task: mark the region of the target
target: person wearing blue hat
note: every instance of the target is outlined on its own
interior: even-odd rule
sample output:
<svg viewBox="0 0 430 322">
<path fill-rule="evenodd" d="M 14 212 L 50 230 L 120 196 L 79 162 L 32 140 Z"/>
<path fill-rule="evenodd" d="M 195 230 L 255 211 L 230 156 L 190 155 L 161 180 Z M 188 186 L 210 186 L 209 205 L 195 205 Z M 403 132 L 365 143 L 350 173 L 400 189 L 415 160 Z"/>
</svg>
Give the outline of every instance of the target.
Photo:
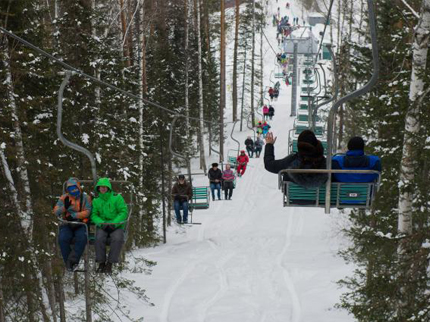
<svg viewBox="0 0 430 322">
<path fill-rule="evenodd" d="M 66 193 L 59 198 L 53 211 L 56 216 L 63 220 L 59 230 L 59 243 L 62 256 L 68 271 L 74 271 L 78 266 L 81 257 L 85 249 L 87 242 L 87 231 L 85 225 L 75 223 L 87 222 L 92 209 L 90 197 L 84 192 L 83 192 L 78 179 L 72 177 L 68 179 L 66 186 Z M 71 243 L 74 239 L 74 250 L 72 251 Z"/>
</svg>

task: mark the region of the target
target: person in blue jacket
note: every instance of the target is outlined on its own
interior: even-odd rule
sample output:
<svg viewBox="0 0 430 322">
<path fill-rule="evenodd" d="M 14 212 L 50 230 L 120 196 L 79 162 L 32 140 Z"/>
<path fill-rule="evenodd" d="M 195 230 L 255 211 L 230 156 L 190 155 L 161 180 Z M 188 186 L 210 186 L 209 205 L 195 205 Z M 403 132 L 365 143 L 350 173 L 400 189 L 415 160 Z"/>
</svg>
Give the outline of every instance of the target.
<svg viewBox="0 0 430 322">
<path fill-rule="evenodd" d="M 332 169 L 355 170 L 372 170 L 381 171 L 381 162 L 379 156 L 369 155 L 365 155 L 364 150 L 365 145 L 364 140 L 360 137 L 352 137 L 348 143 L 348 152 L 344 155 L 337 155 L 332 158 Z M 339 182 L 350 182 L 359 183 L 372 182 L 378 179 L 378 174 L 343 173 L 345 174 L 337 173 L 333 173 L 333 180 Z"/>
</svg>

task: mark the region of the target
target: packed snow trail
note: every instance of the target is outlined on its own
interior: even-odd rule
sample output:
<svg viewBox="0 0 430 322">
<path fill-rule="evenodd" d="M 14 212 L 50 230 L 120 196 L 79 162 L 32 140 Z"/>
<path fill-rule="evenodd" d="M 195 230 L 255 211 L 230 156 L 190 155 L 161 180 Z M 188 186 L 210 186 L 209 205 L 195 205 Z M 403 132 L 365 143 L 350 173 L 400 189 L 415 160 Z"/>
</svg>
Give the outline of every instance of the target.
<svg viewBox="0 0 430 322">
<path fill-rule="evenodd" d="M 325 215 L 322 208 L 282 208 L 282 193 L 277 188 L 277 176 L 264 170 L 263 151 L 260 158 L 251 158 L 244 177 L 238 179 L 231 201 L 211 201 L 210 209 L 194 211 L 193 220 L 203 224 L 191 226 L 174 226 L 168 230 L 167 244 L 155 248 L 136 251 L 134 256 L 141 256 L 157 262 L 151 275 L 129 273 L 127 277 L 134 279 L 137 285 L 145 289 L 154 307 L 131 302 L 131 316 L 150 322 L 318 322 L 354 321 L 346 312 L 333 309 L 343 291 L 338 289 L 336 281 L 351 273 L 353 267 L 348 267 L 336 254 L 344 240 L 338 235 L 340 222 L 344 221 L 344 216 L 334 211 L 332 215 Z M 290 113 L 291 90 L 282 83 L 278 101 L 273 102 L 276 116 L 269 122 L 277 139 L 275 146 L 276 159 L 287 155 L 288 130 L 292 128 L 294 119 L 289 117 Z M 273 1 L 268 13 L 268 25 L 265 32 L 273 46 L 276 42 L 276 30 L 271 24 L 272 13 L 276 13 L 277 7 L 281 7 L 281 15 L 292 14 L 285 7 L 285 3 Z M 273 85 L 269 79 L 275 67 L 273 52 L 265 45 L 265 86 Z M 242 144 L 248 135 L 252 135 L 252 131 L 238 132 L 238 126 L 235 136 Z M 206 177 L 194 177 L 194 185 L 209 185 Z M 290 1 L 291 10 L 299 13 L 299 8 L 294 1 Z M 236 148 L 235 143 L 228 139 L 225 149 Z"/>
</svg>

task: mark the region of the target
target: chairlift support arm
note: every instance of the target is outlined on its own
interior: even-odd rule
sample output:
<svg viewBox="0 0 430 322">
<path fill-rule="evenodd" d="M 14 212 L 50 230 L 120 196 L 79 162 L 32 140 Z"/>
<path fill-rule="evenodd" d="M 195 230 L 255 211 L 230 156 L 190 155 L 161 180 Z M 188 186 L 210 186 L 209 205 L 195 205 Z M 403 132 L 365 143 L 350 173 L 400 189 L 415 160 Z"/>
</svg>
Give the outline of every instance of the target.
<svg viewBox="0 0 430 322">
<path fill-rule="evenodd" d="M 314 132 L 316 125 L 316 119 L 317 113 L 319 108 L 325 105 L 326 105 L 336 99 L 337 99 L 339 91 L 338 75 L 337 71 L 337 67 L 336 58 L 331 46 L 332 45 L 326 45 L 326 46 L 330 53 L 332 58 L 333 65 L 334 85 L 335 92 L 333 96 L 329 99 L 328 100 L 321 103 L 315 107 L 312 117 L 312 129 Z M 324 73 L 324 78 L 325 76 L 325 71 Z"/>
<path fill-rule="evenodd" d="M 68 85 L 70 77 L 74 74 L 78 73 L 68 70 L 64 71 L 64 77 L 59 89 L 58 96 L 57 126 L 56 131 L 59 139 L 64 145 L 68 147 L 86 155 L 89 159 L 91 164 L 92 176 L 94 185 L 96 184 L 97 180 L 96 164 L 95 159 L 93 155 L 89 150 L 70 141 L 65 138 L 62 133 L 62 125 L 63 105 L 62 107 L 63 101 L 64 88 Z"/>
<path fill-rule="evenodd" d="M 374 8 L 374 0 L 367 0 L 369 17 L 369 21 L 372 49 L 373 73 L 371 79 L 364 86 L 349 94 L 339 99 L 332 107 L 330 111 L 328 122 L 327 151 L 327 170 L 331 170 L 331 161 L 333 150 L 333 144 L 335 117 L 340 106 L 350 100 L 360 96 L 370 91 L 374 87 L 377 82 L 379 74 L 379 63 L 378 48 L 376 30 L 376 18 Z M 331 178 L 330 176 L 326 185 L 326 199 L 325 212 L 330 213 L 330 200 Z"/>
<path fill-rule="evenodd" d="M 176 122 L 181 115 L 180 114 L 176 114 L 173 119 L 171 123 L 170 133 L 169 138 L 169 149 L 172 155 L 173 155 L 185 161 L 186 163 L 189 181 L 192 185 L 191 177 L 191 174 L 190 161 L 188 157 L 174 151 L 172 146 L 173 144 L 173 134 Z"/>
<path fill-rule="evenodd" d="M 234 130 L 236 125 L 238 121 L 238 120 L 234 122 L 231 132 L 230 136 L 232 140 L 236 142 L 238 146 L 238 154 L 240 150 L 240 142 L 233 137 Z"/>
</svg>

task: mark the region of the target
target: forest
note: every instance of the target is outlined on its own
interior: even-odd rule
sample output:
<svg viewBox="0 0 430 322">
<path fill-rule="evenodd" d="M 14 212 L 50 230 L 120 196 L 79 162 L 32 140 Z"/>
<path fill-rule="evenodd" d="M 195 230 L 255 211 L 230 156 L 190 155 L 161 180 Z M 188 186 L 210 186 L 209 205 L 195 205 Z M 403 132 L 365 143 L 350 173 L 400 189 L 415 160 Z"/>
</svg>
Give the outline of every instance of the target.
<svg viewBox="0 0 430 322">
<path fill-rule="evenodd" d="M 267 1 L 237 0 L 226 10 L 224 0 L 0 0 L 0 26 L 86 74 L 124 90 L 118 91 L 79 75 L 72 76 L 64 92 L 62 135 L 92 152 L 96 160 L 98 176 L 131 182 L 129 193 L 136 198 L 126 245 L 126 253 L 166 242 L 165 230 L 173 221 L 170 191 L 178 168 L 187 165 L 169 151 L 170 126 L 174 117 L 181 114 L 174 132 L 174 149 L 199 159 L 200 170 L 207 171 L 205 156 L 213 145 L 220 153 L 220 162 L 225 158 L 226 124 L 251 117 L 255 125 L 255 111 L 263 106 L 263 38 L 267 25 Z M 430 321 L 430 226 L 430 163 L 430 0 L 376 0 L 375 4 L 380 68 L 379 81 L 371 92 L 342 106 L 336 116 L 336 145 L 339 151 L 345 148 L 349 137 L 360 134 L 368 143 L 369 152 L 382 159 L 382 185 L 371 210 L 353 210 L 343 232 L 351 245 L 341 251 L 340 257 L 356 266 L 354 274 L 337 282 L 346 290 L 336 307 L 348 311 L 358 321 L 402 322 L 407 321 Z M 105 276 L 91 272 L 91 281 L 86 281 L 83 275 L 66 275 L 59 253 L 57 237 L 59 223 L 52 210 L 68 177 L 92 180 L 91 164 L 85 156 L 62 145 L 57 136 L 57 95 L 65 70 L 61 65 L 0 31 L 0 321 L 90 321 L 83 300 L 91 292 L 92 311 L 99 321 L 111 321 L 117 316 L 128 317 L 128 307 L 120 298 L 125 289 L 150 306 L 151 302 L 144 289 L 119 273 L 114 276 L 118 299 L 104 290 Z M 371 75 L 372 60 L 368 28 L 366 0 L 296 0 L 303 12 L 313 11 L 322 13 L 331 23 L 327 37 L 334 47 L 339 81 L 339 97 L 344 96 L 366 83 Z M 143 258 L 135 258 L 132 266 L 126 260 L 119 265 L 119 272 L 136 271 L 149 274 L 155 263 Z M 226 34 L 233 35 L 234 46 L 231 61 L 226 60 Z M 79 309 L 66 310 L 67 302 L 79 303 Z M 225 110 L 231 110 L 232 119 L 225 118 Z M 233 71 L 230 78 L 226 76 L 226 68 Z"/>
</svg>

